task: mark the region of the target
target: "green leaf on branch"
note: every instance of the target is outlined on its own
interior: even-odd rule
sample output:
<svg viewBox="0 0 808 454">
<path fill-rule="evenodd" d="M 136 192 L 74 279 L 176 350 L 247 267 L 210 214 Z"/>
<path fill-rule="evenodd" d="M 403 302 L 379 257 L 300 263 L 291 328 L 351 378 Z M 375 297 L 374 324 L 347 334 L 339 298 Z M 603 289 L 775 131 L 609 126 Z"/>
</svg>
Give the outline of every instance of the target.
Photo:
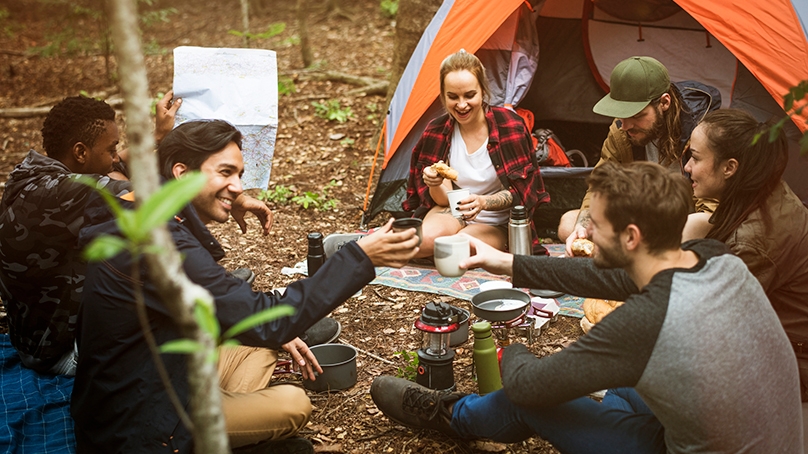
<svg viewBox="0 0 808 454">
<path fill-rule="evenodd" d="M 801 155 L 805 155 L 808 154 L 808 134 L 804 134 L 799 140 L 800 148 Z"/>
<path fill-rule="evenodd" d="M 160 353 L 184 354 L 192 354 L 201 351 L 203 347 L 200 343 L 189 339 L 176 339 L 178 340 L 169 341 L 163 344 L 159 348 Z"/>
<path fill-rule="evenodd" d="M 85 249 L 83 253 L 86 260 L 92 262 L 104 260 L 115 256 L 127 248 L 127 242 L 123 239 L 119 237 L 111 235 L 103 235 L 93 240 Z"/>
<path fill-rule="evenodd" d="M 135 223 L 140 230 L 148 232 L 154 228 L 163 224 L 169 220 L 194 198 L 206 183 L 207 177 L 199 172 L 191 172 L 179 179 L 171 180 L 165 184 L 142 205 L 138 208 Z"/>
<path fill-rule="evenodd" d="M 105 201 L 112 211 L 114 216 L 117 217 L 121 215 L 125 211 L 114 196 L 105 188 L 98 187 L 98 180 L 95 179 L 88 176 L 82 175 L 77 178 L 78 182 L 96 190 Z"/>
<path fill-rule="evenodd" d="M 266 309 L 257 313 L 250 315 L 234 325 L 224 333 L 224 339 L 230 339 L 256 326 L 267 323 L 286 316 L 290 316 L 294 314 L 295 310 L 292 306 L 286 305 L 281 305 Z"/>
<path fill-rule="evenodd" d="M 779 136 L 780 132 L 784 125 L 785 121 L 789 119 L 789 117 L 780 120 L 769 129 L 769 135 L 768 139 L 769 143 L 773 143 L 777 138 Z"/>
<path fill-rule="evenodd" d="M 201 329 L 211 335 L 214 339 L 218 338 L 220 331 L 220 326 L 213 307 L 202 301 L 196 301 L 194 308 L 194 316 Z"/>
<path fill-rule="evenodd" d="M 241 345 L 241 343 L 236 339 L 228 339 L 221 343 L 221 347 L 236 347 Z"/>
</svg>

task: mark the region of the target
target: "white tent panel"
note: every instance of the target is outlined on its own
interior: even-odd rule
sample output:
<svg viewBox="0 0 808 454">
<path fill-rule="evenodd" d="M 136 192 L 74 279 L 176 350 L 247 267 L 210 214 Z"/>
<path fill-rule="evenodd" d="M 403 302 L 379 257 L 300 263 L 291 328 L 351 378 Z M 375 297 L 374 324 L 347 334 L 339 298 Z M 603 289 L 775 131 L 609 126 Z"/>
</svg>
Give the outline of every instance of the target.
<svg viewBox="0 0 808 454">
<path fill-rule="evenodd" d="M 732 88 L 738 61 L 717 39 L 710 37 L 709 41 L 710 47 L 707 47 L 707 36 L 705 31 L 659 28 L 646 26 L 642 28 L 642 41 L 639 40 L 639 31 L 636 25 L 594 21 L 589 21 L 589 41 L 592 57 L 603 80 L 608 84 L 611 72 L 618 63 L 626 58 L 636 55 L 652 55 L 667 67 L 672 81 L 693 80 L 716 87 L 722 94 L 722 107 L 727 107 L 731 99 Z"/>
</svg>

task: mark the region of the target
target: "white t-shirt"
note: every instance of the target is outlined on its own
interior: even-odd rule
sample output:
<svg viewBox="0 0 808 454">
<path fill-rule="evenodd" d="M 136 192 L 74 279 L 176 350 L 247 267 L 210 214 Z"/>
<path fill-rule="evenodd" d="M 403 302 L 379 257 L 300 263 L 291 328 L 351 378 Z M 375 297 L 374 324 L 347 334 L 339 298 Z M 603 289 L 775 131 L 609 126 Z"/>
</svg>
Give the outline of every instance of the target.
<svg viewBox="0 0 808 454">
<path fill-rule="evenodd" d="M 498 177 L 488 152 L 488 138 L 474 153 L 469 153 L 458 127 L 454 127 L 449 157 L 449 165 L 458 171 L 457 186 L 468 189 L 473 194 L 488 195 L 502 191 L 503 187 Z M 482 210 L 471 223 L 479 223 L 491 225 L 500 225 L 507 224 L 509 217 L 509 209 L 494 211 Z"/>
</svg>

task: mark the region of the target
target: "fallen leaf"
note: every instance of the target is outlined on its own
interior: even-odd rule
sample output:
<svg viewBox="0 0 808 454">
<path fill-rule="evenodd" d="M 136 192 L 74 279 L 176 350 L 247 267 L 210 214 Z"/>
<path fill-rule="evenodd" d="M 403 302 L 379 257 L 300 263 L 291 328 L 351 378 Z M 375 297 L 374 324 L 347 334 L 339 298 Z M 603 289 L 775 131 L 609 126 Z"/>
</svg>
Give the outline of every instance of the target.
<svg viewBox="0 0 808 454">
<path fill-rule="evenodd" d="M 344 452 L 343 447 L 341 443 L 333 443 L 335 444 L 323 445 L 314 445 L 314 452 L 331 453 L 340 453 Z"/>
<path fill-rule="evenodd" d="M 502 452 L 507 450 L 507 446 L 505 444 L 489 441 L 475 441 L 470 444 L 476 449 L 487 452 Z"/>
</svg>

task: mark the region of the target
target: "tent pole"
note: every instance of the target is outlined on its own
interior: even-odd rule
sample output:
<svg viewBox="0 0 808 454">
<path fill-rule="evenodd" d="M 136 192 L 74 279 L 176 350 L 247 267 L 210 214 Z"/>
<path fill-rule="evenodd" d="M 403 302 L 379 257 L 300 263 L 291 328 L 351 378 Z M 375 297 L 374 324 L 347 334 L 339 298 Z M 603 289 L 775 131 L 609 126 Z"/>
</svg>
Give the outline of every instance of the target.
<svg viewBox="0 0 808 454">
<path fill-rule="evenodd" d="M 379 138 L 375 152 L 370 174 L 369 177 L 364 201 L 362 219 L 360 223 L 360 229 L 364 229 L 365 221 L 364 217 L 367 211 L 370 192 L 372 185 L 372 180 L 375 173 L 375 169 L 381 145 L 385 135 L 387 122 L 385 118 L 379 137 Z"/>
</svg>

